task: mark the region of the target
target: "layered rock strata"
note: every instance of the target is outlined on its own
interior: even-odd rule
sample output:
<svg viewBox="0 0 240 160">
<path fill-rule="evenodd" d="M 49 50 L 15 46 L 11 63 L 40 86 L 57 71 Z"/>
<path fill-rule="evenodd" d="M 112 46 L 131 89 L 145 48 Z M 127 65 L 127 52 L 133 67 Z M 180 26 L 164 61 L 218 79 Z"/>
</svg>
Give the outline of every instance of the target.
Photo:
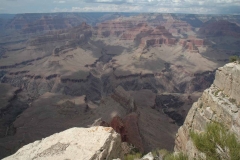
<svg viewBox="0 0 240 160">
<path fill-rule="evenodd" d="M 240 137 L 240 111 L 239 113 L 240 104 L 239 106 L 240 100 L 239 98 L 240 94 L 240 87 L 239 83 L 240 75 L 240 65 L 236 63 L 229 63 L 224 66 L 219 68 L 216 72 L 215 80 L 212 86 L 205 90 L 202 95 L 197 102 L 194 103 L 188 114 L 182 127 L 178 131 L 175 142 L 176 143 L 175 147 L 175 151 L 181 151 L 185 153 L 192 159 L 199 155 L 199 153 L 196 149 L 188 133 L 192 130 L 196 132 L 200 132 L 204 131 L 207 123 L 213 121 L 221 122 L 222 123 L 239 137 Z"/>
<path fill-rule="evenodd" d="M 62 50 L 72 47 L 75 45 L 76 47 L 76 43 L 82 42 L 92 36 L 91 26 L 87 25 L 86 23 L 82 23 L 82 24 L 76 27 L 66 30 L 61 30 L 49 32 L 49 33 L 31 40 L 30 44 L 34 46 L 37 45 L 41 45 L 45 43 L 58 42 L 64 41 L 62 42 L 68 41 L 68 42 L 65 46 L 61 46 L 61 48 L 56 48 L 54 51 L 55 55 L 56 54 Z"/>
<path fill-rule="evenodd" d="M 46 138 L 39 141 L 34 142 L 24 146 L 20 149 L 13 155 L 6 158 L 4 160 L 21 159 L 49 159 L 47 160 L 54 159 L 85 159 L 89 160 L 100 159 L 98 160 L 108 159 L 121 158 L 122 154 L 121 144 L 121 140 L 120 135 L 115 132 L 112 128 L 108 127 L 103 127 L 97 126 L 99 127 L 83 128 L 72 128 L 62 132 L 58 133 Z"/>
<path fill-rule="evenodd" d="M 179 43 L 183 48 L 183 50 L 188 50 L 188 51 L 193 53 L 196 52 L 194 53 L 199 53 L 199 51 L 198 47 L 202 47 L 204 44 L 204 40 L 202 39 L 194 38 L 190 38 L 188 39 L 181 39 L 179 42 Z"/>
<path fill-rule="evenodd" d="M 123 33 L 124 33 L 124 31 L 129 29 L 133 27 L 133 22 L 129 21 L 115 20 L 111 20 L 113 21 L 108 21 L 98 24 L 96 28 L 97 30 L 97 31 L 96 35 L 100 37 L 106 37 L 113 36 L 117 36 L 117 37 Z"/>
<path fill-rule="evenodd" d="M 149 34 L 145 36 L 143 36 L 142 40 L 141 38 L 141 42 L 140 46 L 144 48 L 144 47 L 155 46 L 161 46 L 162 44 L 169 45 L 174 45 L 176 42 L 176 38 L 173 37 L 165 28 L 166 27 L 161 26 L 157 26 L 157 27 L 150 31 L 149 30 Z"/>
</svg>

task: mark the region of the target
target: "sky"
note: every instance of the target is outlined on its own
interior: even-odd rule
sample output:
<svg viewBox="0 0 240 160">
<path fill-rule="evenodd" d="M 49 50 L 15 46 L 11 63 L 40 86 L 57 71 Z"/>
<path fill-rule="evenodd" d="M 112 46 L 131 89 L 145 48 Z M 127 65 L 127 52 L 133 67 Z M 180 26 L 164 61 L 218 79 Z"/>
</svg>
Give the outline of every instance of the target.
<svg viewBox="0 0 240 160">
<path fill-rule="evenodd" d="M 0 0 L 0 13 L 40 13 L 63 12 L 149 12 L 172 13 L 182 13 L 205 14 L 240 14 L 240 0 Z"/>
</svg>

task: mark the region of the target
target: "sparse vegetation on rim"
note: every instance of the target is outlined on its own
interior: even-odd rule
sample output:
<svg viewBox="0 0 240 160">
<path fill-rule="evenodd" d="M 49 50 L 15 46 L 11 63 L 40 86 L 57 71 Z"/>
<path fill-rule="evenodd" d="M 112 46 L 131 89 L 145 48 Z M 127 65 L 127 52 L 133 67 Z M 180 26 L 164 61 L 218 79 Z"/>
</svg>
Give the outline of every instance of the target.
<svg viewBox="0 0 240 160">
<path fill-rule="evenodd" d="M 212 122 L 212 123 L 207 124 L 206 131 L 202 133 L 198 133 L 191 131 L 190 134 L 192 140 L 197 149 L 205 155 L 207 160 L 239 160 L 240 158 L 240 151 L 239 153 L 240 148 L 240 144 L 235 134 L 226 129 L 224 125 L 216 122 Z M 204 157 L 198 157 L 198 159 L 202 159 Z"/>
<path fill-rule="evenodd" d="M 142 157 L 142 154 L 140 153 L 135 153 L 133 154 L 128 154 L 123 158 L 126 160 L 133 160 L 138 159 Z"/>
<path fill-rule="evenodd" d="M 180 153 L 172 154 L 174 153 L 166 155 L 166 157 L 164 157 L 164 160 L 188 160 L 188 159 L 187 155 L 186 155 L 182 153 Z"/>
<path fill-rule="evenodd" d="M 230 56 L 229 58 L 229 62 L 239 62 L 240 58 L 239 60 L 239 56 L 233 55 L 235 56 Z"/>
</svg>

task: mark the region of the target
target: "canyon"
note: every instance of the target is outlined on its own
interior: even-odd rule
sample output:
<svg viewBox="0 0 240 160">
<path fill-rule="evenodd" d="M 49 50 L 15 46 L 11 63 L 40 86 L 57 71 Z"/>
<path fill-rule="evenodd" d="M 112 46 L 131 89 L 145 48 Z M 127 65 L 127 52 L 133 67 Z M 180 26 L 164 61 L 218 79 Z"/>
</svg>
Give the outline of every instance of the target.
<svg viewBox="0 0 240 160">
<path fill-rule="evenodd" d="M 120 103 L 126 109 L 130 112 L 124 119 L 116 115 L 109 124 L 101 119 L 96 120 L 93 125 L 97 125 L 86 128 L 72 128 L 52 135 L 39 141 L 26 145 L 20 149 L 14 154 L 4 159 L 65 159 L 63 158 L 72 159 L 124 159 L 124 148 L 126 149 L 125 141 L 129 140 L 130 144 L 134 144 L 143 154 L 143 142 L 140 135 L 140 120 L 138 124 L 137 119 L 141 119 L 142 116 L 141 109 L 138 109 L 139 104 L 135 105 L 131 99 L 131 95 L 125 92 L 123 88 L 117 88 L 112 98 Z M 182 152 L 187 155 L 188 159 L 197 159 L 200 157 L 206 159 L 203 153 L 197 150 L 190 137 L 190 132 L 203 132 L 205 129 L 207 124 L 211 122 L 219 122 L 229 129 L 239 138 L 239 132 L 240 128 L 239 119 L 239 84 L 238 80 L 240 75 L 240 64 L 237 62 L 226 64 L 226 65 L 217 69 L 214 83 L 209 88 L 205 90 L 200 98 L 192 106 L 188 113 L 184 123 L 179 129 L 175 141 L 175 153 Z M 139 160 L 152 159 L 161 159 L 162 155 L 158 156 L 150 152 L 141 158 L 134 158 Z M 62 113 L 66 115 L 72 112 L 77 113 L 73 108 L 66 110 L 62 107 Z M 69 106 L 73 105 L 69 100 L 62 106 Z M 162 97 L 162 101 L 158 97 L 158 101 L 163 102 L 167 99 Z M 141 113 L 132 113 L 137 110 Z M 148 97 L 149 101 L 152 97 Z M 140 103 L 143 104 L 145 100 Z M 176 103 L 176 100 L 172 101 Z M 119 115 L 121 114 L 119 109 Z M 125 99 L 127 97 L 130 99 Z"/>
<path fill-rule="evenodd" d="M 18 14 L 7 18 L 1 26 L 0 41 L 0 98 L 1 102 L 0 109 L 0 159 L 16 152 L 20 147 L 62 131 L 75 127 L 84 127 L 99 126 L 112 127 L 119 135 L 121 141 L 132 144 L 142 152 L 148 152 L 156 148 L 165 148 L 172 151 L 175 144 L 174 139 L 179 127 L 186 123 L 185 119 L 189 110 L 194 102 L 199 98 L 206 88 L 210 87 L 214 80 L 214 74 L 220 72 L 216 69 L 228 63 L 229 56 L 240 55 L 239 36 L 239 16 L 222 16 L 168 14 L 106 13 L 54 13 L 50 14 Z M 223 28 L 219 27 L 217 32 L 214 27 L 224 23 Z"/>
</svg>

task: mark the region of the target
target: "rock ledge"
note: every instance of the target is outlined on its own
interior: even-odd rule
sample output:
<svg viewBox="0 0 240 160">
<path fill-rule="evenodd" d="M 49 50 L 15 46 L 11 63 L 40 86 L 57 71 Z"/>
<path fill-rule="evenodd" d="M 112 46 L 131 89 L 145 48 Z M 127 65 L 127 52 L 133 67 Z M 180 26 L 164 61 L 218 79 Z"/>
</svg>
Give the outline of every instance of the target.
<svg viewBox="0 0 240 160">
<path fill-rule="evenodd" d="M 34 142 L 24 146 L 20 149 L 14 154 L 4 159 L 5 160 L 10 160 L 15 159 L 13 160 L 21 159 L 28 160 L 33 159 L 42 160 L 40 159 L 49 160 L 56 160 L 54 159 L 63 160 L 69 159 L 73 160 L 75 159 L 90 160 L 97 159 L 101 160 L 104 159 L 108 159 L 121 158 L 122 151 L 121 148 L 121 140 L 120 135 L 115 132 L 111 127 L 102 127 L 98 127 L 84 128 L 72 128 L 62 132 L 58 133 L 46 138 L 39 141 Z"/>
</svg>

